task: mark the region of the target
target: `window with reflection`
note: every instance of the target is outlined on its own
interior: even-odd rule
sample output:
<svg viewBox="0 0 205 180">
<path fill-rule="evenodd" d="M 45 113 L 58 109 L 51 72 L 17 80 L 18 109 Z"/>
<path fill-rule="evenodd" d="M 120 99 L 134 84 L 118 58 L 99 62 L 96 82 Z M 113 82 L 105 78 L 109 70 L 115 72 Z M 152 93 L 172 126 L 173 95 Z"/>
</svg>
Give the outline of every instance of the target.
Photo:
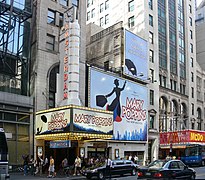
<svg viewBox="0 0 205 180">
<path fill-rule="evenodd" d="M 54 11 L 50 9 L 48 9 L 47 22 L 49 24 L 55 25 L 55 11 Z"/>
</svg>

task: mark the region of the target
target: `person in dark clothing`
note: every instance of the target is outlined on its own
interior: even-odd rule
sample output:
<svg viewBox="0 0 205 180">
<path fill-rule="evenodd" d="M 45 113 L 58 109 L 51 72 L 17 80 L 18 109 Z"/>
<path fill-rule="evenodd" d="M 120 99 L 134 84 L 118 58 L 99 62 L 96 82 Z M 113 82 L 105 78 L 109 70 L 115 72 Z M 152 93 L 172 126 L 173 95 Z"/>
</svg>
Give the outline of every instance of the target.
<svg viewBox="0 0 205 180">
<path fill-rule="evenodd" d="M 23 157 L 24 161 L 23 163 L 24 171 L 24 176 L 28 175 L 27 174 L 28 165 L 29 161 L 29 156 L 27 155 L 28 156 Z"/>
<path fill-rule="evenodd" d="M 106 159 L 106 163 L 105 161 L 106 165 L 106 175 L 110 180 L 111 178 L 111 174 L 112 162 L 110 158 L 108 156 Z"/>
</svg>

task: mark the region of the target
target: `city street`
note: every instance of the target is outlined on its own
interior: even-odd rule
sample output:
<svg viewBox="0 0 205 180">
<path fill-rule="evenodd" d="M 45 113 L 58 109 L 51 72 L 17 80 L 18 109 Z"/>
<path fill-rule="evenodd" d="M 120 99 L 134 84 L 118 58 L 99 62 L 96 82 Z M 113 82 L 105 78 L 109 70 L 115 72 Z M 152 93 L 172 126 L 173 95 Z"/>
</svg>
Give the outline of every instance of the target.
<svg viewBox="0 0 205 180">
<path fill-rule="evenodd" d="M 29 176 L 23 176 L 23 173 L 11 173 L 10 176 L 10 180 L 32 180 L 36 179 L 41 180 L 47 178 L 46 175 L 40 176 L 39 175 L 35 176 L 27 175 Z M 197 173 L 196 179 L 200 180 L 204 180 L 205 178 L 205 167 L 193 167 L 196 171 L 197 172 L 196 175 Z M 58 176 L 54 179 L 59 180 L 65 179 L 72 180 L 81 180 L 86 179 L 85 177 L 81 176 L 76 176 L 68 177 Z M 125 176 L 121 177 L 117 176 L 116 177 L 112 177 L 112 180 L 136 180 L 136 176 Z M 93 178 L 93 180 L 98 180 L 95 178 Z"/>
</svg>

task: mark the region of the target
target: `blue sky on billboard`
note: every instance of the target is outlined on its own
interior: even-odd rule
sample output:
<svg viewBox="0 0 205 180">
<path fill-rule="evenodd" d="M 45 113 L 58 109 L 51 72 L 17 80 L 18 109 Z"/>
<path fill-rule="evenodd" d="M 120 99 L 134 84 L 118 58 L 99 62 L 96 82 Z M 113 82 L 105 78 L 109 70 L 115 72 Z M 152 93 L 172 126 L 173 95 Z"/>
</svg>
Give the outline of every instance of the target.
<svg viewBox="0 0 205 180">
<path fill-rule="evenodd" d="M 143 39 L 135 34 L 127 30 L 125 30 L 125 65 L 124 72 L 126 75 L 137 77 L 137 78 L 145 80 L 145 77 L 148 77 L 148 42 Z"/>
<path fill-rule="evenodd" d="M 122 140 L 145 141 L 147 140 L 147 113 L 148 93 L 147 88 L 144 86 L 131 81 L 127 80 L 121 78 L 92 68 L 90 74 L 90 107 L 100 109 L 113 111 L 114 127 L 113 134 L 114 132 L 114 139 Z"/>
</svg>

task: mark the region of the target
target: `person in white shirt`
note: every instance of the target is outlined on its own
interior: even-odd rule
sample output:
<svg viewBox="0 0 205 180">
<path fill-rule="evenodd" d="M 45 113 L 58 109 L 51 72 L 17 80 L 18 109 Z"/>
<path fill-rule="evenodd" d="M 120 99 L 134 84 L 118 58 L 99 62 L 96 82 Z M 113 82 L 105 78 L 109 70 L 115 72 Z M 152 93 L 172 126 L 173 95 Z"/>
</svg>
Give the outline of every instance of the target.
<svg viewBox="0 0 205 180">
<path fill-rule="evenodd" d="M 138 164 L 136 163 L 138 163 L 138 158 L 135 154 L 134 159 L 134 163 Z"/>
<path fill-rule="evenodd" d="M 111 179 L 111 174 L 112 162 L 110 158 L 108 156 L 106 159 L 106 176 L 110 177 L 108 178 Z"/>
</svg>

